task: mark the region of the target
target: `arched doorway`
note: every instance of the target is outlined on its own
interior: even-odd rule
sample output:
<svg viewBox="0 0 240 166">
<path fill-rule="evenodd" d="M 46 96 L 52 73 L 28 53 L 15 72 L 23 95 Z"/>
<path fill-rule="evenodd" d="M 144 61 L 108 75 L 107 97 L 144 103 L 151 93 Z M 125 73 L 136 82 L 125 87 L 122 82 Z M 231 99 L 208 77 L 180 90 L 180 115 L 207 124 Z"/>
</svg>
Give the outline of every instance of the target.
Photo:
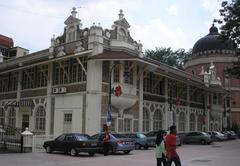
<svg viewBox="0 0 240 166">
<path fill-rule="evenodd" d="M 195 116 L 192 112 L 192 114 L 190 114 L 190 119 L 189 124 L 190 122 L 189 127 L 190 131 L 195 131 Z"/>
<path fill-rule="evenodd" d="M 179 123 L 178 121 L 179 129 L 178 127 L 179 132 L 184 132 L 185 130 L 185 114 L 182 112 L 180 112 L 179 117 Z"/>
<path fill-rule="evenodd" d="M 148 132 L 150 127 L 150 117 L 148 109 L 144 107 L 143 110 L 143 132 Z"/>
<path fill-rule="evenodd" d="M 153 118 L 153 130 L 158 130 L 163 129 L 163 124 L 162 126 L 163 120 L 163 118 L 161 110 L 157 109 L 158 110 L 155 110 Z"/>
</svg>

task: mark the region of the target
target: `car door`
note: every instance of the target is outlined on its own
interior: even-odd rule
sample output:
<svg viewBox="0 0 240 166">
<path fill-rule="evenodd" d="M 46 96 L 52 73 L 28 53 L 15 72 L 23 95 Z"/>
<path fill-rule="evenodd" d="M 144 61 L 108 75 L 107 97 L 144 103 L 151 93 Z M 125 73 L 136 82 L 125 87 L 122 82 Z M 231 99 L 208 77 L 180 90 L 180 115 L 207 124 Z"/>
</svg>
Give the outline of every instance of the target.
<svg viewBox="0 0 240 166">
<path fill-rule="evenodd" d="M 200 141 L 201 133 L 197 132 L 192 132 L 191 138 L 191 142 L 194 143 L 196 143 Z"/>
<path fill-rule="evenodd" d="M 60 147 L 61 149 L 61 151 L 67 152 L 69 150 L 76 145 L 74 145 L 75 143 L 76 142 L 73 134 L 67 134 L 65 137 L 65 138 Z"/>
<path fill-rule="evenodd" d="M 64 139 L 65 141 L 65 136 L 67 135 L 63 134 L 61 135 L 55 139 L 53 144 L 52 147 L 54 149 L 57 151 L 63 151 L 61 150 L 63 145 L 63 143 Z"/>
<path fill-rule="evenodd" d="M 192 132 L 188 134 L 186 138 L 186 142 L 190 143 L 194 143 L 196 138 L 195 139 L 196 133 L 194 132 Z"/>
</svg>

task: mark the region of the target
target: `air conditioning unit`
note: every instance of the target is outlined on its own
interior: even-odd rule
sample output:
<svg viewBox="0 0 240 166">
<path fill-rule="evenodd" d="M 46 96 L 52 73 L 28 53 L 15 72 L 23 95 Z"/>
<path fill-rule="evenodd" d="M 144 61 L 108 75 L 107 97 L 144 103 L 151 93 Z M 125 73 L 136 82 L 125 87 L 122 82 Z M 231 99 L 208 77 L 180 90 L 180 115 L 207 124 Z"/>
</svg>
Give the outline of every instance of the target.
<svg viewBox="0 0 240 166">
<path fill-rule="evenodd" d="M 66 87 L 60 87 L 59 89 L 59 93 L 66 93 L 66 89 L 67 91 Z"/>
<path fill-rule="evenodd" d="M 55 94 L 59 93 L 59 88 L 53 88 L 52 91 L 53 94 Z"/>
</svg>

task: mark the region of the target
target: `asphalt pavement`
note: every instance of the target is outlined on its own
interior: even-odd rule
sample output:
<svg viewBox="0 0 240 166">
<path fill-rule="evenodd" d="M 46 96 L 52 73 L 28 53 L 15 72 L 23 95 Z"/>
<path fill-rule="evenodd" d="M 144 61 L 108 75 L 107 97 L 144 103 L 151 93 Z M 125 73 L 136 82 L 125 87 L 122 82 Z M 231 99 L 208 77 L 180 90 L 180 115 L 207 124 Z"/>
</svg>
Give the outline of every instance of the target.
<svg viewBox="0 0 240 166">
<path fill-rule="evenodd" d="M 121 153 L 113 155 L 108 156 L 104 156 L 101 154 L 96 154 L 95 156 L 91 157 L 83 153 L 76 157 L 72 157 L 68 155 L 57 153 L 48 154 L 44 152 L 24 153 L 18 153 L 0 154 L 0 166 L 156 166 L 156 160 L 154 154 L 154 148 L 147 150 L 137 150 L 133 151 L 128 155 L 121 154 Z M 182 166 L 240 166 L 240 139 L 222 142 L 216 142 L 211 145 L 184 145 L 177 148 L 177 152 L 178 152 L 182 162 Z"/>
</svg>

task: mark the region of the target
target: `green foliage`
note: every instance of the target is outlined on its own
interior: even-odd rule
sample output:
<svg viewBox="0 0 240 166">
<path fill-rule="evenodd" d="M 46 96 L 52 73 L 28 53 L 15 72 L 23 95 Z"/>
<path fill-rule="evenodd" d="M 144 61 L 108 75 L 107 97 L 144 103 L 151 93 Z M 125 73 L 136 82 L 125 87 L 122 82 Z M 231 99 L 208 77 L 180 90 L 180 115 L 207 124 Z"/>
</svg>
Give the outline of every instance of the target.
<svg viewBox="0 0 240 166">
<path fill-rule="evenodd" d="M 145 52 L 145 56 L 152 59 L 156 60 L 160 62 L 182 70 L 184 69 L 184 64 L 186 59 L 191 55 L 191 51 L 187 52 L 183 49 L 179 49 L 175 51 L 172 50 L 171 47 L 166 48 L 160 47 L 162 48 L 156 47 L 156 49 L 154 50 L 146 50 Z"/>
<path fill-rule="evenodd" d="M 240 6 L 240 0 L 232 0 L 231 4 L 226 1 L 223 1 L 222 3 L 222 7 L 219 11 L 221 16 L 223 17 L 222 20 L 216 20 L 215 18 L 214 22 L 218 22 L 222 26 L 220 27 L 221 31 L 221 38 L 225 40 L 230 39 L 238 46 L 240 45 Z"/>
<path fill-rule="evenodd" d="M 226 40 L 230 39 L 234 42 L 236 47 L 238 47 L 237 51 L 238 61 L 234 62 L 233 63 L 233 67 L 227 70 L 228 73 L 233 76 L 240 77 L 240 47 L 239 49 L 240 43 L 240 0 L 232 0 L 231 3 L 228 3 L 228 1 L 223 1 L 222 4 L 222 8 L 219 10 L 220 14 L 223 18 L 224 19 L 220 20 L 215 19 L 214 22 L 218 22 L 221 26 L 220 28 L 221 30 L 221 34 L 220 38 L 224 40 Z"/>
</svg>

